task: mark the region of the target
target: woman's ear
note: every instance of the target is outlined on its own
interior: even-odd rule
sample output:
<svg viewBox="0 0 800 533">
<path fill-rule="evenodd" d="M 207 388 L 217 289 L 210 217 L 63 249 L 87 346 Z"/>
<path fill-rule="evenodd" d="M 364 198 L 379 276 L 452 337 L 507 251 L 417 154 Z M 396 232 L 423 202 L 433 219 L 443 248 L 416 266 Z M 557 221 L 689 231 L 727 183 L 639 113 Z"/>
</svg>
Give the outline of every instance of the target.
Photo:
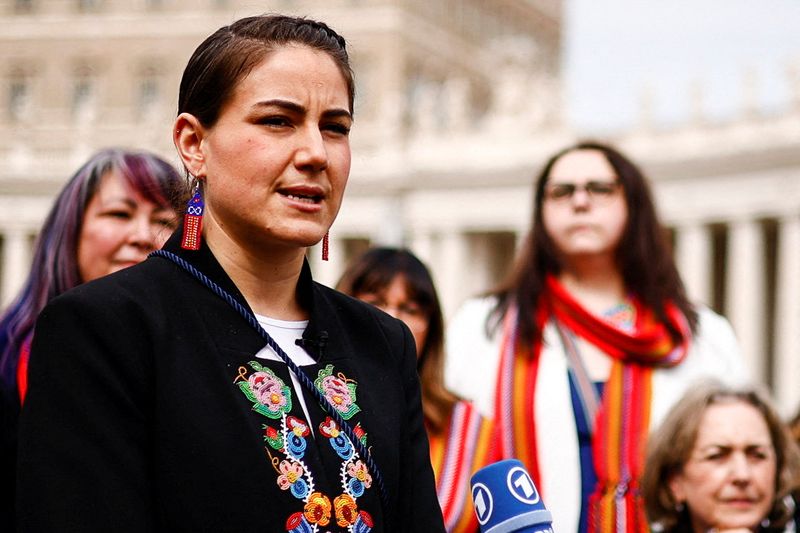
<svg viewBox="0 0 800 533">
<path fill-rule="evenodd" d="M 183 164 L 191 175 L 197 178 L 203 178 L 206 174 L 206 163 L 204 154 L 202 144 L 206 131 L 200 122 L 194 115 L 187 113 L 180 113 L 176 119 L 173 128 L 173 140 Z"/>
<path fill-rule="evenodd" d="M 683 504 L 686 500 L 686 492 L 684 489 L 684 481 L 682 473 L 675 473 L 667 481 L 667 486 L 671 494 L 673 499 L 676 504 Z"/>
</svg>

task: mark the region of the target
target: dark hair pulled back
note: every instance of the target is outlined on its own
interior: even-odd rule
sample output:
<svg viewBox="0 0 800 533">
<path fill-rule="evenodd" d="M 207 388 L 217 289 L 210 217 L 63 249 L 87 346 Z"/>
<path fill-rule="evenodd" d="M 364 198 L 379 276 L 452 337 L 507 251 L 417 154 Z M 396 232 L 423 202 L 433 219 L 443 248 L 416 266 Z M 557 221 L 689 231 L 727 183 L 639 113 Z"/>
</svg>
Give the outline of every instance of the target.
<svg viewBox="0 0 800 533">
<path fill-rule="evenodd" d="M 293 44 L 307 47 L 328 54 L 340 69 L 348 88 L 350 110 L 352 114 L 355 93 L 354 78 L 349 62 L 345 39 L 324 23 L 305 18 L 279 15 L 262 15 L 243 18 L 217 30 L 197 47 L 186 66 L 180 85 L 178 103 L 178 113 L 192 113 L 206 128 L 214 125 L 224 104 L 230 99 L 237 84 L 272 51 L 279 47 Z"/>
</svg>

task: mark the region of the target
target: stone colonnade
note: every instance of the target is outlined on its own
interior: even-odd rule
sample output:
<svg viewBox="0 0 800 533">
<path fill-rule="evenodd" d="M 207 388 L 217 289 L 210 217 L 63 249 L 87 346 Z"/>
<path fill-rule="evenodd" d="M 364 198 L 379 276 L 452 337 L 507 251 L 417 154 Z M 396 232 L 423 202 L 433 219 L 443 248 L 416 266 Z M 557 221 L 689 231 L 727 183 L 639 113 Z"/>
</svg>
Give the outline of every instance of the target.
<svg viewBox="0 0 800 533">
<path fill-rule="evenodd" d="M 800 286 L 800 213 L 794 213 L 767 219 L 739 218 L 722 225 L 687 224 L 675 228 L 675 250 L 679 268 L 691 300 L 716 306 L 730 321 L 737 335 L 751 375 L 757 382 L 770 384 L 775 398 L 787 415 L 800 407 Z M 727 253 L 720 253 L 719 239 L 714 237 L 714 231 L 721 232 Z M 713 279 L 717 276 L 724 276 L 724 286 L 714 286 Z"/>
<path fill-rule="evenodd" d="M 691 300 L 708 305 L 729 319 L 738 338 L 753 380 L 770 386 L 783 413 L 788 415 L 800 407 L 800 294 L 800 171 L 791 165 L 755 171 L 737 169 L 693 175 L 691 163 L 685 168 L 656 168 L 652 174 L 655 198 L 661 217 L 673 236 L 675 257 Z M 316 278 L 333 285 L 351 257 L 354 242 L 408 246 L 432 269 L 446 316 L 450 317 L 465 299 L 492 288 L 509 269 L 529 225 L 531 196 L 530 185 L 507 184 L 478 187 L 412 187 L 394 195 L 391 204 L 400 216 L 394 223 L 405 228 L 402 242 L 389 242 L 378 235 L 378 228 L 387 222 L 380 217 L 382 200 L 357 189 L 347 200 L 333 231 L 330 265 L 319 262 L 316 251 L 310 255 Z"/>
<path fill-rule="evenodd" d="M 0 228 L 0 242 L 2 242 L 2 261 L 0 265 L 0 305 L 4 307 L 13 299 L 20 289 L 22 284 L 28 275 L 31 261 L 31 242 L 34 237 L 28 228 L 16 226 L 10 226 L 5 228 Z"/>
<path fill-rule="evenodd" d="M 800 291 L 800 205 L 800 181 L 790 172 L 750 177 L 750 185 L 736 192 L 735 198 L 717 195 L 714 188 L 733 190 L 732 177 L 692 181 L 692 185 L 656 181 L 656 198 L 667 225 L 672 228 L 676 259 L 691 300 L 707 304 L 726 316 L 734 327 L 754 379 L 770 386 L 785 415 L 800 407 Z M 383 197 L 361 195 L 357 189 L 331 231 L 330 262 L 322 263 L 317 246 L 308 253 L 317 280 L 333 286 L 351 258 L 369 244 L 407 245 L 428 264 L 434 275 L 447 318 L 467 298 L 490 289 L 506 274 L 530 221 L 530 188 L 524 185 L 481 189 L 421 189 Z M 33 240 L 50 206 L 51 198 L 34 197 L 0 198 L 0 305 L 6 306 L 17 293 L 29 271 Z M 405 228 L 402 232 L 384 230 L 388 226 Z M 399 218 L 387 222 L 387 211 Z"/>
<path fill-rule="evenodd" d="M 800 211 L 790 215 L 767 218 L 740 218 L 708 224 L 697 223 L 672 226 L 676 261 L 691 300 L 711 307 L 728 318 L 738 338 L 750 376 L 757 382 L 769 385 L 779 406 L 787 417 L 800 407 L 800 313 Z M 446 316 L 450 316 L 466 298 L 490 289 L 510 268 L 513 255 L 525 233 L 525 229 L 508 228 L 504 231 L 478 232 L 451 228 L 416 232 L 407 244 L 433 271 Z M 338 265 L 323 265 L 311 255 L 315 274 L 322 268 L 324 281 L 333 285 L 349 259 L 346 255 L 345 236 L 332 240 L 331 257 Z"/>
<path fill-rule="evenodd" d="M 32 256 L 33 243 L 53 199 L 45 197 L 23 196 L 0 196 L 0 309 L 4 309 L 19 292 L 29 273 Z"/>
</svg>

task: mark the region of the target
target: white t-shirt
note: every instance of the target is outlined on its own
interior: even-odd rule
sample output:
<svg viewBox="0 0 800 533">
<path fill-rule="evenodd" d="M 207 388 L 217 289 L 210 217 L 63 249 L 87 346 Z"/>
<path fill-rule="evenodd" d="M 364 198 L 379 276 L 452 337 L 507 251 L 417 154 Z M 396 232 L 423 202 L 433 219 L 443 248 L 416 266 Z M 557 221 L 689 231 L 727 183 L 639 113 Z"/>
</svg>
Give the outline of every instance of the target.
<svg viewBox="0 0 800 533">
<path fill-rule="evenodd" d="M 259 323 L 286 353 L 293 362 L 300 367 L 317 363 L 302 347 L 297 345 L 295 341 L 301 338 L 308 324 L 308 320 L 294 321 L 277 320 L 266 316 L 255 314 Z M 303 393 L 303 387 L 295 374 L 290 371 L 292 384 L 310 427 L 310 418 Z M 281 358 L 268 344 L 256 354 L 257 358 L 283 362 Z"/>
</svg>

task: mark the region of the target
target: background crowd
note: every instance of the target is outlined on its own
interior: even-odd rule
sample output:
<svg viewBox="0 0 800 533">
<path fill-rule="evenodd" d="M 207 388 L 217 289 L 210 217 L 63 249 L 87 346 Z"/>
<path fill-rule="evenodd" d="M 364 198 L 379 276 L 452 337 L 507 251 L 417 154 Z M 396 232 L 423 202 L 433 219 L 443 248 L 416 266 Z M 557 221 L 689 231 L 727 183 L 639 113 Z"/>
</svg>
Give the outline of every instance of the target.
<svg viewBox="0 0 800 533">
<path fill-rule="evenodd" d="M 530 228 L 506 279 L 488 294 L 475 294 L 446 325 L 430 271 L 409 249 L 373 248 L 348 266 L 335 291 L 314 281 L 305 253 L 326 236 L 338 213 L 349 173 L 355 85 L 344 38 L 322 22 L 274 15 L 244 18 L 215 32 L 198 47 L 184 70 L 172 138 L 189 181 L 151 154 L 111 148 L 94 155 L 67 183 L 40 233 L 30 277 L 22 292 L 0 319 L 4 485 L 19 494 L 4 501 L 4 525 L 27 531 L 204 529 L 222 531 L 275 529 L 273 521 L 288 531 L 478 531 L 467 484 L 472 472 L 499 459 L 519 458 L 533 476 L 560 532 L 759 530 L 794 531 L 800 485 L 800 452 L 789 428 L 746 372 L 735 334 L 725 318 L 687 298 L 644 173 L 627 156 L 603 142 L 580 142 L 554 153 L 534 180 Z M 177 213 L 191 196 L 182 224 Z"/>
</svg>

